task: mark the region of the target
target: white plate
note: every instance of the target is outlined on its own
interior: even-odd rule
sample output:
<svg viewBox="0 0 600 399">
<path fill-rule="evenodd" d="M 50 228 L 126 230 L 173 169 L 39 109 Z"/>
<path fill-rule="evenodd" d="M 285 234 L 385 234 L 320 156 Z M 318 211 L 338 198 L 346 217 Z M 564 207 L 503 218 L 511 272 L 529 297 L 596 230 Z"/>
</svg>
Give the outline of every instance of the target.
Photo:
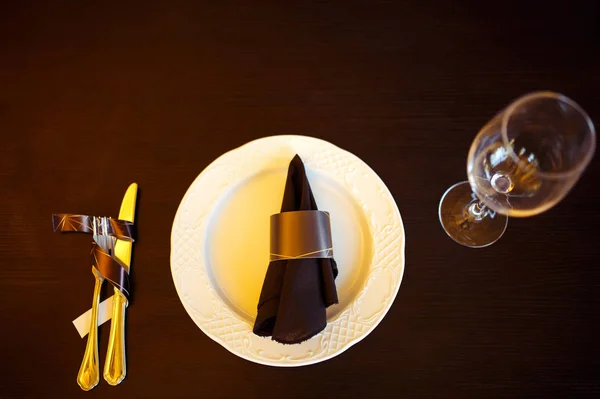
<svg viewBox="0 0 600 399">
<path fill-rule="evenodd" d="M 404 268 L 404 231 L 399 211 L 389 191 L 379 177 L 360 158 L 325 141 L 303 136 L 275 136 L 256 140 L 223 155 L 206 168 L 194 181 L 183 198 L 174 220 L 172 232 L 171 269 L 175 286 L 186 311 L 204 333 L 233 353 L 247 360 L 272 366 L 299 366 L 323 361 L 339 354 L 369 334 L 383 318 L 392 304 L 400 285 Z M 319 209 L 331 213 L 334 255 L 340 269 L 336 284 L 340 303 L 329 308 L 327 312 L 328 325 L 324 331 L 301 344 L 285 345 L 254 335 L 252 331 L 258 299 L 269 260 L 269 216 L 279 212 L 289 163 L 296 153 L 302 158 Z"/>
</svg>

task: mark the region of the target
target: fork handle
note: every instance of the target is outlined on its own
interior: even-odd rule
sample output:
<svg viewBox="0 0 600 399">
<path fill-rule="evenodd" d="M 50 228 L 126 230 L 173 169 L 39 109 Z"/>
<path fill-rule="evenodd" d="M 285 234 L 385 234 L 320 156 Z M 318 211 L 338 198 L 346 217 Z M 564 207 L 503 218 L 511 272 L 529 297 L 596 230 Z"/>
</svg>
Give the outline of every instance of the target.
<svg viewBox="0 0 600 399">
<path fill-rule="evenodd" d="M 77 381 L 82 390 L 88 391 L 95 387 L 98 383 L 100 374 L 99 369 L 98 338 L 97 332 L 98 330 L 98 311 L 100 292 L 103 281 L 103 278 L 93 271 L 95 278 L 95 282 L 92 307 L 92 312 L 88 337 L 83 359 L 77 376 Z"/>
<path fill-rule="evenodd" d="M 125 339 L 125 315 L 127 304 L 127 299 L 119 290 L 115 288 L 115 294 L 113 298 L 113 303 L 112 316 L 109 340 L 103 375 L 105 380 L 111 385 L 118 385 L 126 376 L 126 362 Z"/>
</svg>

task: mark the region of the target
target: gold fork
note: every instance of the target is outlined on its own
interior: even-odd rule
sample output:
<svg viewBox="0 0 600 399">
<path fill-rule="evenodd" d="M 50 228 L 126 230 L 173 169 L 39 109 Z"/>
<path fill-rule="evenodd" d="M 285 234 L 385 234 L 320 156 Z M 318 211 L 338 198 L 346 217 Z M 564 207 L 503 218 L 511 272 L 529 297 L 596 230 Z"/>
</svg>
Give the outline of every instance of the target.
<svg viewBox="0 0 600 399">
<path fill-rule="evenodd" d="M 99 382 L 100 373 L 99 370 L 99 363 L 97 326 L 98 322 L 98 310 L 101 287 L 103 283 L 104 279 L 100 273 L 92 266 L 92 272 L 95 277 L 95 282 L 93 298 L 92 311 L 90 326 L 84 357 L 77 376 L 77 381 L 82 390 L 88 391 L 95 387 Z"/>
</svg>

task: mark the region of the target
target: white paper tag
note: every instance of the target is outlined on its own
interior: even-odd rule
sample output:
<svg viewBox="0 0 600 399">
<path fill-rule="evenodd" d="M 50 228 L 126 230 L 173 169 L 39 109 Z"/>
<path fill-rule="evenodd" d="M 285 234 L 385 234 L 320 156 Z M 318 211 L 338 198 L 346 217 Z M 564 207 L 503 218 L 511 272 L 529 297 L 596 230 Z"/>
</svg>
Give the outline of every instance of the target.
<svg viewBox="0 0 600 399">
<path fill-rule="evenodd" d="M 90 328 L 91 316 L 92 311 L 90 309 L 84 313 L 77 318 L 72 322 L 79 334 L 81 338 L 85 337 L 89 332 Z M 113 295 L 100 303 L 98 309 L 98 327 L 112 318 L 112 311 Z"/>
</svg>

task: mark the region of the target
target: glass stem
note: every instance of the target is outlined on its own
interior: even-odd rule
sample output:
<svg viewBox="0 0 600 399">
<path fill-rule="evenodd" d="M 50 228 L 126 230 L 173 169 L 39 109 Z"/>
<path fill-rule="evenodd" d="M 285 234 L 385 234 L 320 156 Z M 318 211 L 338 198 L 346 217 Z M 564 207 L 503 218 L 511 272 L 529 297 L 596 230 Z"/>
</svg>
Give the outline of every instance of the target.
<svg viewBox="0 0 600 399">
<path fill-rule="evenodd" d="M 481 220 L 487 216 L 487 209 L 486 205 L 482 202 L 481 201 L 477 201 L 468 206 L 468 212 L 471 217 L 475 220 Z"/>
</svg>

